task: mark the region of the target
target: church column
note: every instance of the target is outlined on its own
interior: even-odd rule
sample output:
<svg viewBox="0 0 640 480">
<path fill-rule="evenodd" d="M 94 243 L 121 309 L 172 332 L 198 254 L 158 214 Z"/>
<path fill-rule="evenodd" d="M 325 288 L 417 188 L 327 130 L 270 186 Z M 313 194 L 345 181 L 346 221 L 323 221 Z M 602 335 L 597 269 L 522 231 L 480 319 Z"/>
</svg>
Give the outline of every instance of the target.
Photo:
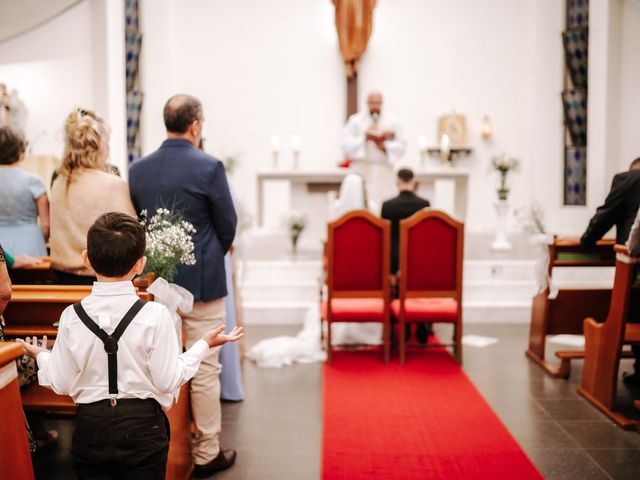
<svg viewBox="0 0 640 480">
<path fill-rule="evenodd" d="M 587 204 L 591 212 L 603 202 L 610 186 L 612 176 L 617 170 L 619 150 L 618 143 L 620 100 L 620 44 L 621 0 L 590 0 L 589 15 L 589 65 L 588 136 L 587 165 L 588 172 L 587 185 Z"/>
<path fill-rule="evenodd" d="M 107 0 L 96 0 L 92 2 L 92 20 L 94 51 L 94 89 L 96 101 L 96 109 L 107 121 L 111 126 L 110 149 L 110 156 L 112 164 L 119 168 L 123 178 L 127 178 L 126 118 L 125 87 L 124 2 Z"/>
</svg>

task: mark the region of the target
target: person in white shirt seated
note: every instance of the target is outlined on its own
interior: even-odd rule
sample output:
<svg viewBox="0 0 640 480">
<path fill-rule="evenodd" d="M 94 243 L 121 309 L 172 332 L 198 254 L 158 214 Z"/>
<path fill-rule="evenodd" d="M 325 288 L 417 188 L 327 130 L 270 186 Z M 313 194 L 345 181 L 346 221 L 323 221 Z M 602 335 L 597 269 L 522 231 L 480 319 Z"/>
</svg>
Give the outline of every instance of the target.
<svg viewBox="0 0 640 480">
<path fill-rule="evenodd" d="M 100 216 L 90 228 L 87 237 L 87 249 L 82 254 L 84 265 L 97 273 L 90 296 L 64 310 L 60 319 L 58 335 L 52 351 L 37 346 L 37 338 L 20 340 L 29 355 L 37 358 L 39 383 L 62 395 L 70 395 L 77 406 L 76 428 L 73 436 L 72 450 L 79 478 L 126 478 L 164 479 L 169 445 L 169 428 L 165 413 L 173 404 L 179 387 L 193 377 L 210 349 L 243 337 L 241 326 L 224 335 L 224 325 L 208 332 L 183 354 L 170 311 L 160 303 L 140 301 L 131 280 L 144 270 L 145 232 L 137 219 L 123 213 L 109 212 Z M 41 345 L 47 345 L 45 336 Z"/>
<path fill-rule="evenodd" d="M 394 179 L 392 167 L 396 166 L 404 155 L 406 150 L 406 139 L 397 117 L 387 112 L 382 109 L 383 97 L 379 91 L 371 91 L 367 98 L 367 110 L 353 114 L 348 119 L 342 131 L 342 148 L 345 158 L 351 161 L 351 167 L 354 172 L 363 176 L 366 187 L 370 208 L 374 211 L 379 211 L 382 201 L 392 196 L 394 185 Z"/>
</svg>

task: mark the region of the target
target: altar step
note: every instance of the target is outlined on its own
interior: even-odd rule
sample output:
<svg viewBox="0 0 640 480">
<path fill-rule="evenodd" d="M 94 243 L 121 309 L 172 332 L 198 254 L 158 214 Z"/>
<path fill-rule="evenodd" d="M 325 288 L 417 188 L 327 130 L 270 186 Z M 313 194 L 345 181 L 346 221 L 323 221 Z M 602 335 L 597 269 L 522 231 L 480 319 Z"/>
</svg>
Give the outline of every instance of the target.
<svg viewBox="0 0 640 480">
<path fill-rule="evenodd" d="M 319 287 L 318 280 L 322 272 L 321 260 L 248 260 L 243 270 L 242 293 L 246 324 L 300 324 L 303 320 L 305 312 L 310 308 L 317 308 L 319 296 Z M 528 323 L 532 297 L 537 289 L 533 277 L 534 262 L 529 260 L 466 260 L 464 266 L 464 280 L 463 305 L 465 322 L 474 323 Z"/>
</svg>

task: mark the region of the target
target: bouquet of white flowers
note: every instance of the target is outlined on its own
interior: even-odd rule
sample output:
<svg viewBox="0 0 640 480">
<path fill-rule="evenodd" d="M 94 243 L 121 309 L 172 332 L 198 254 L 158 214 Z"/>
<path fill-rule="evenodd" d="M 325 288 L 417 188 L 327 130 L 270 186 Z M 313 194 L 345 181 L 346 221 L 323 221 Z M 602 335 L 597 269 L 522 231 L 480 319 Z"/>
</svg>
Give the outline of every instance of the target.
<svg viewBox="0 0 640 480">
<path fill-rule="evenodd" d="M 196 261 L 194 253 L 194 245 L 192 237 L 197 231 L 192 224 L 186 221 L 178 214 L 163 208 L 159 208 L 151 219 L 147 220 L 147 210 L 141 211 L 142 223 L 146 232 L 146 247 L 145 254 L 147 258 L 145 273 L 152 272 L 171 283 L 176 273 L 178 265 L 194 265 Z"/>
</svg>

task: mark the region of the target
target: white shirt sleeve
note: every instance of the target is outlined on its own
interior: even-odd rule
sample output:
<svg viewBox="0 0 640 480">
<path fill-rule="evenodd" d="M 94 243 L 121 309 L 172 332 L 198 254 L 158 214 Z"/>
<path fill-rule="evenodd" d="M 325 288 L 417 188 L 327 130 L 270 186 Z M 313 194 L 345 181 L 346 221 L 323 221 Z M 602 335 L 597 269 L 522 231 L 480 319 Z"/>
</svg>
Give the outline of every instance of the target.
<svg viewBox="0 0 640 480">
<path fill-rule="evenodd" d="M 67 320 L 70 314 L 67 308 L 61 316 L 57 337 L 51 352 L 43 352 L 37 355 L 38 373 L 38 381 L 40 385 L 50 388 L 56 393 L 60 395 L 68 395 L 80 370 L 72 355 L 68 343 L 68 337 Z"/>
<path fill-rule="evenodd" d="M 394 118 L 392 121 L 393 128 L 395 136 L 394 139 L 385 141 L 385 148 L 387 153 L 387 157 L 392 166 L 396 167 L 405 153 L 407 141 L 403 130 L 398 120 Z"/>
<path fill-rule="evenodd" d="M 366 136 L 364 132 L 360 132 L 359 125 L 359 119 L 357 115 L 351 115 L 342 129 L 342 149 L 346 159 L 347 158 L 357 160 L 365 159 L 365 140 Z"/>
<path fill-rule="evenodd" d="M 198 369 L 202 360 L 206 357 L 209 351 L 209 345 L 203 340 L 199 340 L 188 350 L 181 354 L 179 345 L 171 315 L 166 308 L 162 308 L 149 360 L 149 370 L 152 382 L 160 393 L 172 393 L 194 376 Z"/>
</svg>

